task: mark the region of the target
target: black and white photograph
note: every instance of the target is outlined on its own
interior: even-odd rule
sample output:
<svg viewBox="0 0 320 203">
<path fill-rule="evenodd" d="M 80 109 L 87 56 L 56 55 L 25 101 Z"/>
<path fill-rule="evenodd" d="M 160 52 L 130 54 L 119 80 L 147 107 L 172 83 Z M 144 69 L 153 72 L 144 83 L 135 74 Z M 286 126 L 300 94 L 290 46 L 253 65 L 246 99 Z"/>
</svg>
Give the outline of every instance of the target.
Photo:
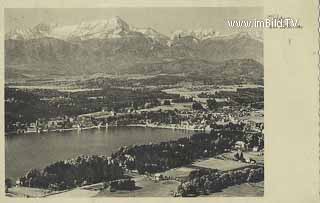
<svg viewBox="0 0 320 203">
<path fill-rule="evenodd" d="M 31 198 L 72 197 L 213 197 L 264 197 L 264 159 L 264 29 L 247 23 L 264 17 L 264 7 L 120 7 L 113 8 L 4 8 L 4 67 L 5 167 L 5 191 L 7 197 Z"/>
</svg>

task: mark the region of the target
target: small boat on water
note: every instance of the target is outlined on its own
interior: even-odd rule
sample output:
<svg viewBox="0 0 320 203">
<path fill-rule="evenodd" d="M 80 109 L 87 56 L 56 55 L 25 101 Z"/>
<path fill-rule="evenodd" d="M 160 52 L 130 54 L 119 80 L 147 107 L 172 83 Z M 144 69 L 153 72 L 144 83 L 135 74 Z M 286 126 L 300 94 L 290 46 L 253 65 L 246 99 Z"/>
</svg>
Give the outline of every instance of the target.
<svg viewBox="0 0 320 203">
<path fill-rule="evenodd" d="M 104 123 L 99 123 L 97 127 L 99 129 L 104 126 L 102 126 L 103 124 Z"/>
<path fill-rule="evenodd" d="M 83 129 L 81 127 L 78 123 L 77 128 L 77 130 L 80 131 Z"/>
</svg>

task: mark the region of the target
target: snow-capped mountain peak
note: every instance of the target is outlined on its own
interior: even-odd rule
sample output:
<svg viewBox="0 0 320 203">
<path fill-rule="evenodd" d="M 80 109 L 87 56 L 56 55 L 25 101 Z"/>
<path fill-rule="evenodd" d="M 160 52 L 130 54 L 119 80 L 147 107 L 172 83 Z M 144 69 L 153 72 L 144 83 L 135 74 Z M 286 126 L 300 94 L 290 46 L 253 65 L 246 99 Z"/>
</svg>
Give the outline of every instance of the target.
<svg viewBox="0 0 320 203">
<path fill-rule="evenodd" d="M 10 32 L 6 33 L 6 39 L 35 39 L 45 37 L 47 37 L 52 31 L 54 29 L 59 25 L 55 24 L 52 24 L 40 23 L 32 28 L 24 29 L 17 29 Z"/>
<path fill-rule="evenodd" d="M 108 20 L 108 24 L 109 28 L 118 29 L 122 29 L 127 30 L 129 29 L 129 25 L 119 17 L 118 16 L 114 16 L 116 17 L 113 17 Z"/>
<path fill-rule="evenodd" d="M 129 33 L 130 31 L 129 25 L 119 17 L 116 16 L 106 20 L 99 20 L 88 22 L 82 22 L 78 24 L 74 25 L 69 25 L 59 26 L 56 24 L 47 24 L 41 23 L 31 28 L 22 30 L 22 29 L 15 30 L 10 32 L 6 34 L 6 39 L 24 39 L 26 40 L 31 39 L 35 39 L 45 37 L 51 37 L 61 39 L 72 39 L 76 38 L 79 39 L 102 38 L 107 38 L 120 37 L 121 35 Z"/>
<path fill-rule="evenodd" d="M 66 31 L 68 34 L 67 39 L 72 39 L 76 38 L 81 39 L 87 39 L 96 38 L 100 39 L 105 38 L 113 38 L 122 37 L 120 36 L 130 32 L 129 27 L 129 25 L 124 21 L 118 17 L 117 16 L 111 18 L 107 20 L 100 20 L 88 22 L 83 22 L 77 25 L 71 26 L 71 27 L 66 26 L 62 27 L 64 30 L 69 30 L 69 33 Z"/>
<path fill-rule="evenodd" d="M 62 25 L 41 23 L 31 28 L 25 29 L 19 29 L 6 33 L 6 39 L 25 40 L 42 38 L 47 37 L 65 40 L 77 40 L 100 39 L 106 39 L 119 38 L 127 36 L 134 36 L 141 35 L 152 40 L 152 41 L 166 44 L 169 46 L 177 39 L 185 37 L 191 37 L 193 43 L 198 43 L 203 40 L 210 39 L 214 40 L 216 39 L 227 40 L 237 38 L 251 38 L 262 41 L 262 35 L 258 33 L 238 32 L 227 35 L 221 35 L 211 28 L 207 29 L 185 30 L 178 30 L 173 33 L 170 38 L 162 34 L 151 28 L 137 28 L 129 25 L 119 17 L 115 16 L 108 19 L 103 19 L 99 20 L 82 22 L 74 25 Z"/>
<path fill-rule="evenodd" d="M 140 33 L 149 38 L 155 41 L 168 41 L 169 39 L 168 37 L 162 34 L 151 28 L 136 28 L 132 27 L 131 29 L 135 32 L 136 32 Z"/>
</svg>

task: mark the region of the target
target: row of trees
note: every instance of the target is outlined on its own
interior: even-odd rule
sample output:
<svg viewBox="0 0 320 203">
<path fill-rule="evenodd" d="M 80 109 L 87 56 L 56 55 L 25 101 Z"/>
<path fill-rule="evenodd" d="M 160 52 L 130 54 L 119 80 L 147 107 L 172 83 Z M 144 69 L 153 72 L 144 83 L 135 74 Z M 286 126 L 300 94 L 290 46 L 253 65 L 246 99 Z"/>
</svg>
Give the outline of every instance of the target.
<svg viewBox="0 0 320 203">
<path fill-rule="evenodd" d="M 234 145 L 236 141 L 244 139 L 246 135 L 241 131 L 213 131 L 209 134 L 203 133 L 195 134 L 189 137 L 185 137 L 174 141 L 163 142 L 159 144 L 153 144 L 136 146 L 124 147 L 120 148 L 117 152 L 112 155 L 112 158 L 118 160 L 129 169 L 137 169 L 140 174 L 149 173 L 154 173 L 181 166 L 192 163 L 196 159 L 206 157 L 210 157 L 221 153 L 228 149 L 231 149 Z"/>
<path fill-rule="evenodd" d="M 110 181 L 109 185 L 109 189 L 110 191 L 121 190 L 134 190 L 136 188 L 135 183 L 135 181 L 131 179 L 119 179 L 121 180 L 116 180 Z"/>
<path fill-rule="evenodd" d="M 207 105 L 209 110 L 217 110 L 221 105 L 218 104 L 215 99 L 208 99 L 207 101 Z M 194 110 L 203 110 L 204 108 L 200 102 L 195 101 L 194 103 L 193 101 L 192 108 Z"/>
<path fill-rule="evenodd" d="M 120 165 L 118 161 L 104 156 L 98 156 L 94 155 L 92 156 L 78 156 L 77 158 L 63 161 L 59 161 L 54 163 L 47 166 L 41 170 L 36 169 L 32 169 L 24 176 L 20 178 L 20 184 L 28 187 L 47 188 L 55 190 L 61 190 L 78 186 L 119 179 L 123 177 L 123 169 Z"/>
<path fill-rule="evenodd" d="M 233 171 L 223 172 L 214 170 L 210 170 L 206 169 L 205 170 L 201 169 L 189 175 L 188 180 L 178 186 L 177 191 L 182 197 L 188 196 L 192 196 L 202 194 L 207 194 L 220 191 L 225 188 L 234 185 L 241 184 L 247 182 L 258 182 L 264 180 L 264 169 L 261 167 L 254 168 L 248 168 L 240 169 Z"/>
</svg>

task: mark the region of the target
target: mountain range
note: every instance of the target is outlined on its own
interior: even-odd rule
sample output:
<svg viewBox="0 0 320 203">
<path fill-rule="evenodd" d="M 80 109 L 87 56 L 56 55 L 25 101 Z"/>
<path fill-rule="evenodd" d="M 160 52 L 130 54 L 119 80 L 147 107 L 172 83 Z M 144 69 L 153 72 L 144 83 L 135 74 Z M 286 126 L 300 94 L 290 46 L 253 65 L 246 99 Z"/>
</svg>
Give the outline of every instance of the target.
<svg viewBox="0 0 320 203">
<path fill-rule="evenodd" d="M 76 75 L 100 73 L 114 74 L 129 73 L 139 74 L 176 73 L 177 67 L 185 67 L 177 69 L 191 75 L 197 68 L 196 72 L 212 72 L 210 68 L 219 67 L 231 60 L 231 65 L 236 60 L 243 61 L 235 64 L 246 64 L 250 61 L 250 67 L 254 66 L 261 72 L 263 57 L 263 40 L 249 33 L 243 32 L 222 36 L 212 29 L 203 29 L 182 31 L 180 30 L 173 32 L 172 36 L 167 36 L 151 28 L 137 28 L 129 25 L 119 17 L 114 17 L 109 19 L 89 22 L 83 22 L 75 25 L 39 24 L 31 28 L 14 30 L 5 34 L 5 67 L 6 79 L 32 78 L 45 77 L 71 76 Z M 259 73 L 256 77 L 264 77 Z M 153 71 L 156 66 L 158 71 Z"/>
</svg>

